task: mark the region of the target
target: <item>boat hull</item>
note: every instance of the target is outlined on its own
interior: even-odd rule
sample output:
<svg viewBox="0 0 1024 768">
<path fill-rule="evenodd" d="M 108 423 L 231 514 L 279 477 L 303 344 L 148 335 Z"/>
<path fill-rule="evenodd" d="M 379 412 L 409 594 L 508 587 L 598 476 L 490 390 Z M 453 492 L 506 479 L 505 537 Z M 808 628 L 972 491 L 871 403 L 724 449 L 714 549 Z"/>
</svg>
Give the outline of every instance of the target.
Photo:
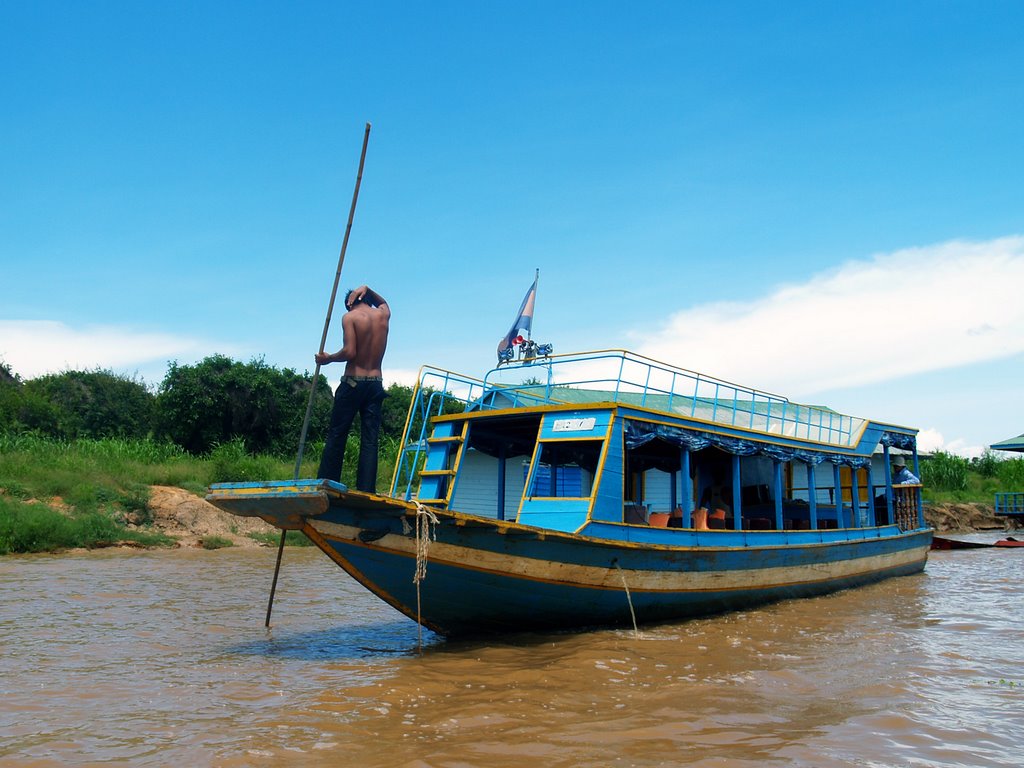
<svg viewBox="0 0 1024 768">
<path fill-rule="evenodd" d="M 1015 539 L 1014 537 L 1008 537 L 1005 539 L 995 542 L 993 546 L 1003 548 L 1015 548 L 1024 547 L 1024 541 Z"/>
<path fill-rule="evenodd" d="M 309 515 L 296 517 L 294 501 L 275 503 L 271 493 L 257 502 L 248 494 L 243 513 L 212 493 L 209 500 L 237 514 L 255 514 L 281 527 L 299 527 L 321 550 L 368 589 L 412 619 L 441 634 L 455 636 L 625 625 L 659 622 L 738 609 L 777 600 L 818 595 L 923 570 L 931 541 L 931 531 L 900 532 L 896 527 L 819 531 L 750 531 L 632 530 L 632 526 L 596 525 L 580 534 L 560 533 L 507 522 L 420 507 L 412 503 L 340 490 L 332 483 L 324 492 L 326 503 L 310 504 Z M 626 540 L 641 532 L 647 541 Z M 285 510 L 278 521 L 271 510 Z M 423 578 L 415 582 L 418 564 Z"/>
</svg>

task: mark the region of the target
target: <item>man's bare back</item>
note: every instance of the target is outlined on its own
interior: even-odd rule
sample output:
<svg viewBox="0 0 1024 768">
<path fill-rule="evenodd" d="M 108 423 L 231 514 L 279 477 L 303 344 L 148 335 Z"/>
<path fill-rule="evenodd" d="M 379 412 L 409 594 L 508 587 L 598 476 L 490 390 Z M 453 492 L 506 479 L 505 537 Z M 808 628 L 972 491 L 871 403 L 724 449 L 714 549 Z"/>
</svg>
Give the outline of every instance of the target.
<svg viewBox="0 0 1024 768">
<path fill-rule="evenodd" d="M 342 320 L 344 339 L 342 348 L 336 353 L 318 353 L 315 357 L 318 364 L 323 365 L 334 362 L 346 362 L 345 376 L 356 377 L 380 377 L 382 373 L 382 363 L 387 344 L 391 311 L 385 299 L 364 285 L 352 291 L 347 298 L 348 310 Z"/>
</svg>

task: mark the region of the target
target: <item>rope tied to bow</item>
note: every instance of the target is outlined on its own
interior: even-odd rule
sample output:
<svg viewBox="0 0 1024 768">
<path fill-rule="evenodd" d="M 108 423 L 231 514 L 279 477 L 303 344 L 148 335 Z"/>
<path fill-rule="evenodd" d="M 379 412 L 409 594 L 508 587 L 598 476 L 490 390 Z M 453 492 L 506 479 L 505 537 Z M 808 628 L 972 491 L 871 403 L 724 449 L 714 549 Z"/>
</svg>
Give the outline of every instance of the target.
<svg viewBox="0 0 1024 768">
<path fill-rule="evenodd" d="M 416 515 L 416 567 L 413 580 L 418 589 L 419 583 L 425 578 L 430 542 L 432 538 L 436 541 L 436 528 L 432 527 L 439 524 L 439 520 L 433 511 L 416 501 L 417 510 Z"/>
<path fill-rule="evenodd" d="M 431 538 L 436 541 L 436 530 L 439 520 L 434 512 L 424 505 L 417 501 L 416 506 L 415 536 L 416 540 L 416 565 L 413 580 L 416 587 L 416 601 L 418 633 L 418 651 L 422 654 L 421 590 L 419 585 L 425 578 Z M 408 522 L 403 518 L 403 529 L 406 534 L 411 532 Z"/>
</svg>

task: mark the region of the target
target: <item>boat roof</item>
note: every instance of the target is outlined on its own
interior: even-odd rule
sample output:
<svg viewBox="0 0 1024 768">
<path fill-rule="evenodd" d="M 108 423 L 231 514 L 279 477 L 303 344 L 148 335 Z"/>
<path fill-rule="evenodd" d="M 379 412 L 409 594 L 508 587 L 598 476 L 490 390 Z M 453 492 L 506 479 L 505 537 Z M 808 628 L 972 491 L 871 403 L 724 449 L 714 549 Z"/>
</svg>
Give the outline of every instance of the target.
<svg viewBox="0 0 1024 768">
<path fill-rule="evenodd" d="M 1024 433 L 1013 438 L 1009 438 L 1005 440 L 990 445 L 990 448 L 997 450 L 1021 452 L 1024 452 Z"/>
<path fill-rule="evenodd" d="M 609 404 L 629 407 L 669 417 L 673 423 L 688 422 L 714 425 L 763 436 L 767 440 L 785 439 L 811 442 L 841 451 L 858 449 L 869 425 L 873 434 L 885 435 L 894 447 L 910 448 L 917 429 L 883 424 L 841 414 L 825 406 L 799 404 L 774 394 L 677 367 L 623 350 L 603 350 L 518 361 L 492 369 L 481 381 L 426 367 L 421 373 L 421 384 L 443 392 L 459 391 L 466 410 L 476 416 L 495 411 Z"/>
</svg>

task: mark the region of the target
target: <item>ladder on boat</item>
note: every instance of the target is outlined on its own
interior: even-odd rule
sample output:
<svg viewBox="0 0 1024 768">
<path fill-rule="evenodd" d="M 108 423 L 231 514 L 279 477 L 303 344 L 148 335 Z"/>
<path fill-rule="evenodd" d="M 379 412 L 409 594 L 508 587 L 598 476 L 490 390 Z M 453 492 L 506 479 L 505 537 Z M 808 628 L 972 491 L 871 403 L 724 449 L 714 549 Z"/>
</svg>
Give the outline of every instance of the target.
<svg viewBox="0 0 1024 768">
<path fill-rule="evenodd" d="M 447 505 L 453 491 L 454 481 L 463 453 L 461 449 L 464 444 L 468 425 L 468 421 L 442 423 L 437 425 L 432 435 L 426 439 L 427 451 L 423 469 L 419 472 L 420 486 L 417 498 L 421 503 L 443 505 Z"/>
</svg>

